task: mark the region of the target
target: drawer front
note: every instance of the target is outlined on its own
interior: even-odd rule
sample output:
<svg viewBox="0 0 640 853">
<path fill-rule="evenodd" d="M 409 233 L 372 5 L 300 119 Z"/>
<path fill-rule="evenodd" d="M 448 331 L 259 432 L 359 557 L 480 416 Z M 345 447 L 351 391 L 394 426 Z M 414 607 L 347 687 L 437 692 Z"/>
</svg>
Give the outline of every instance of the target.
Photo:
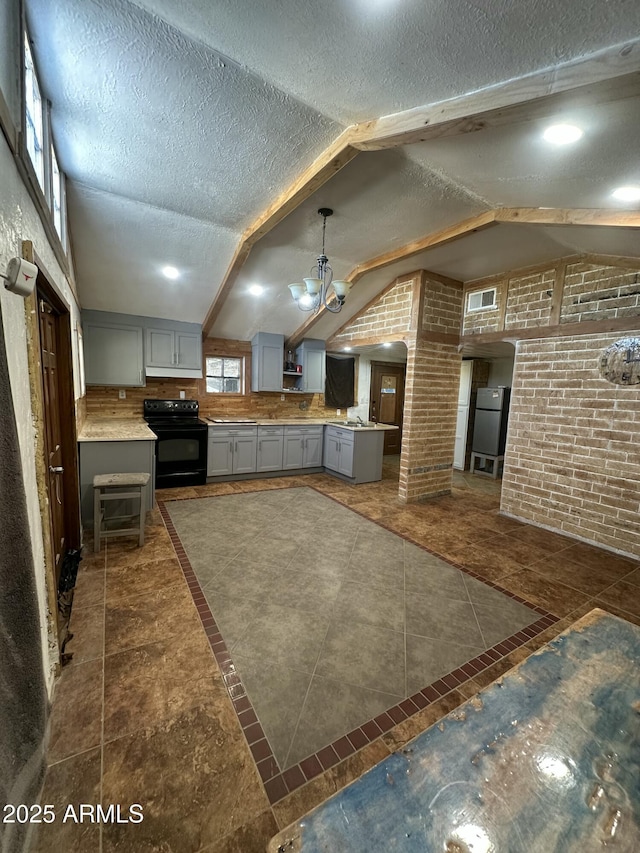
<svg viewBox="0 0 640 853">
<path fill-rule="evenodd" d="M 258 426 L 258 437 L 271 436 L 282 436 L 284 433 L 284 426 Z"/>
<path fill-rule="evenodd" d="M 354 435 L 352 431 L 333 426 L 329 426 L 327 429 L 327 435 L 338 438 L 344 441 L 353 442 L 354 438 Z"/>
<path fill-rule="evenodd" d="M 209 437 L 224 437 L 253 436 L 257 435 L 257 426 L 233 427 L 223 427 L 209 426 Z"/>
<path fill-rule="evenodd" d="M 309 436 L 314 435 L 322 435 L 324 427 L 323 425 L 311 425 L 307 426 L 301 425 L 297 425 L 293 426 L 286 426 L 285 431 L 287 435 Z"/>
</svg>

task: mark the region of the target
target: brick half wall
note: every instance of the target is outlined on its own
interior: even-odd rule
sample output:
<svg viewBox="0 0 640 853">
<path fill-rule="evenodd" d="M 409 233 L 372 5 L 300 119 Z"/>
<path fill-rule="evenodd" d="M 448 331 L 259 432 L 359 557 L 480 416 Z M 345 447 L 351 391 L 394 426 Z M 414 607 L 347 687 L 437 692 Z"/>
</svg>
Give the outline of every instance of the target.
<svg viewBox="0 0 640 853">
<path fill-rule="evenodd" d="M 503 481 L 501 509 L 505 513 L 619 552 L 640 557 L 640 453 L 638 449 L 640 430 L 640 386 L 618 386 L 601 379 L 598 368 L 601 351 L 624 335 L 620 333 L 519 341 L 517 348 L 510 409 L 509 430 Z"/>
</svg>

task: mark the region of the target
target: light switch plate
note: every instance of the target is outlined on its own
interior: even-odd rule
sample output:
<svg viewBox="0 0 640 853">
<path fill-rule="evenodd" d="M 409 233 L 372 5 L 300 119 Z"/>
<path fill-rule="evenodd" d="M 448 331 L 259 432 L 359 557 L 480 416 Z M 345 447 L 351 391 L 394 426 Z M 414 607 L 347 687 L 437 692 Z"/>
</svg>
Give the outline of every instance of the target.
<svg viewBox="0 0 640 853">
<path fill-rule="evenodd" d="M 122 389 L 120 389 L 118 393 L 118 398 L 121 399 L 126 399 L 126 390 Z"/>
<path fill-rule="evenodd" d="M 186 395 L 185 391 L 180 391 L 180 399 L 183 400 L 185 399 Z"/>
</svg>

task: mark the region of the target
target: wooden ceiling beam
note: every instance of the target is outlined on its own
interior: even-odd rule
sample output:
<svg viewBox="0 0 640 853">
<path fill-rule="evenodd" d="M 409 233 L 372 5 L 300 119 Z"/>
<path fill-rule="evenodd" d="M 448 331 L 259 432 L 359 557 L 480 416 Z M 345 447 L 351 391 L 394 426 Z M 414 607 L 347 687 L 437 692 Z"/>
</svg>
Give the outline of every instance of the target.
<svg viewBox="0 0 640 853">
<path fill-rule="evenodd" d="M 551 208 L 502 208 L 494 211 L 496 223 L 516 223 L 542 225 L 549 225 L 592 226 L 626 228 L 640 228 L 640 211 L 634 211 L 615 209 L 573 209 Z"/>
<path fill-rule="evenodd" d="M 484 88 L 468 94 L 361 123 L 353 131 L 351 142 L 353 146 L 362 150 L 380 150 L 419 142 L 448 135 L 472 132 L 491 127 L 544 117 L 558 111 L 569 103 L 573 107 L 637 96 L 640 91 L 640 37 L 628 42 L 555 67 L 534 72 L 526 76 Z"/>
<path fill-rule="evenodd" d="M 421 238 L 395 250 L 383 254 L 357 267 L 346 278 L 354 284 L 365 275 L 426 250 L 438 247 L 489 227 L 505 223 L 519 223 L 533 225 L 584 225 L 608 227 L 640 228 L 640 211 L 596 209 L 499 208 L 473 217 Z M 296 345 L 307 335 L 315 323 L 327 312 L 322 307 L 317 313 L 310 316 L 292 335 L 290 339 Z M 427 271 L 426 275 L 446 283 L 453 281 L 443 276 Z"/>
<path fill-rule="evenodd" d="M 382 254 L 356 267 L 346 279 L 355 283 L 366 274 L 390 265 L 396 262 L 415 255 L 427 249 L 438 247 L 494 225 L 495 211 L 490 210 L 429 234 L 424 237 L 406 244 L 401 247 Z"/>
<path fill-rule="evenodd" d="M 243 233 L 221 285 L 207 313 L 202 330 L 203 337 L 207 337 L 220 313 L 224 304 L 236 281 L 242 267 L 246 261 L 253 246 L 290 213 L 330 179 L 360 152 L 349 144 L 352 128 L 348 128 L 314 161 L 304 171 Z"/>
<path fill-rule="evenodd" d="M 283 219 L 329 180 L 361 151 L 377 150 L 405 145 L 446 135 L 458 134 L 535 118 L 553 113 L 569 102 L 574 106 L 631 97 L 640 93 L 640 37 L 625 43 L 559 66 L 530 74 L 518 79 L 494 85 L 463 96 L 405 111 L 349 127 L 244 231 L 232 260 L 206 316 L 203 326 L 203 337 L 208 336 L 253 246 Z M 390 253 L 356 268 L 350 280 L 355 281 L 367 272 L 436 244 L 418 245 L 415 249 L 397 257 Z"/>
</svg>

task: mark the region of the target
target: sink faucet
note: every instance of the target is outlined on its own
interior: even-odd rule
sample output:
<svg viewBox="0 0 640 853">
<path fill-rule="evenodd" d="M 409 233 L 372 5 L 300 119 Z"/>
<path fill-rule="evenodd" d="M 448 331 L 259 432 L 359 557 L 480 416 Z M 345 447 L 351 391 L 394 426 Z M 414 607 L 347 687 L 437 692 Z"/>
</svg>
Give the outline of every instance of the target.
<svg viewBox="0 0 640 853">
<path fill-rule="evenodd" d="M 358 414 L 357 419 L 357 420 L 360 426 L 363 426 L 364 424 L 364 423 L 361 417 Z"/>
</svg>

